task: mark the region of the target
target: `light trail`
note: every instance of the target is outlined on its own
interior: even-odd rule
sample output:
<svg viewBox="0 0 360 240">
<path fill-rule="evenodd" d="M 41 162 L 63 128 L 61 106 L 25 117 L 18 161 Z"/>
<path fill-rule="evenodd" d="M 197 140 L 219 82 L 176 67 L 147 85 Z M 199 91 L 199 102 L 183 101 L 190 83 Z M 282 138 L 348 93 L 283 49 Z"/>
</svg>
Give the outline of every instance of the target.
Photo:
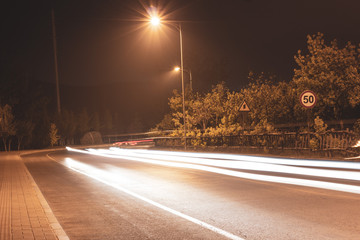
<svg viewBox="0 0 360 240">
<path fill-rule="evenodd" d="M 184 168 L 193 169 L 221 174 L 236 177 L 248 179 L 261 181 L 295 185 L 301 186 L 318 188 L 339 191 L 360 194 L 360 187 L 358 186 L 343 184 L 320 181 L 293 178 L 274 176 L 268 176 L 259 174 L 247 173 L 213 167 L 206 166 L 193 164 L 189 163 L 171 162 L 167 162 L 162 160 L 144 159 L 144 157 L 133 156 L 127 155 L 123 155 L 105 154 L 103 150 L 88 149 L 88 151 L 80 150 L 75 150 L 70 148 L 66 148 L 70 151 L 74 151 L 89 154 L 112 158 L 118 158 L 141 162 L 166 166 Z"/>
<path fill-rule="evenodd" d="M 341 179 L 350 180 L 360 181 L 360 172 L 343 171 L 335 170 L 315 169 L 278 165 L 267 163 L 255 162 L 241 161 L 237 160 L 237 161 L 214 159 L 201 158 L 197 157 L 195 158 L 191 155 L 187 157 L 170 154 L 171 160 L 168 155 L 165 155 L 162 151 L 159 155 L 157 150 L 154 154 L 153 151 L 129 150 L 125 150 L 116 148 L 112 148 L 111 151 L 105 149 L 101 149 L 95 150 L 105 154 L 113 154 L 113 152 L 118 156 L 130 156 L 141 157 L 159 160 L 191 163 L 204 165 L 218 167 L 236 169 L 248 170 L 261 171 L 282 173 L 303 175 L 321 177 Z M 90 149 L 89 151 L 95 151 Z"/>
<path fill-rule="evenodd" d="M 121 191 L 133 197 L 141 200 L 147 203 L 180 217 L 201 226 L 202 227 L 233 240 L 244 240 L 244 239 L 231 233 L 221 229 L 202 221 L 175 210 L 152 200 L 129 190 L 125 188 L 120 186 L 115 180 L 119 179 L 119 176 L 109 173 L 109 171 L 103 171 L 89 165 L 74 160 L 70 158 L 66 158 L 64 164 L 64 165 L 73 170 L 89 177 L 105 184 Z"/>
<path fill-rule="evenodd" d="M 170 156 L 177 156 L 197 158 L 204 158 L 218 160 L 244 161 L 251 162 L 255 162 L 271 164 L 286 165 L 297 166 L 330 168 L 345 169 L 360 170 L 360 162 L 345 162 L 322 160 L 311 160 L 291 159 L 271 157 L 263 157 L 243 155 L 228 154 L 210 153 L 195 153 L 185 152 L 163 151 L 154 150 L 132 149 L 121 149 L 113 147 L 109 150 L 116 151 L 135 151 L 146 155 L 150 154 L 154 154 Z M 350 159 L 360 158 L 360 156 L 353 158 L 347 158 Z"/>
<path fill-rule="evenodd" d="M 136 150 L 145 154 L 152 154 L 152 153 L 161 155 L 174 156 L 178 156 L 198 158 L 218 159 L 225 160 L 241 161 L 258 162 L 285 165 L 297 166 L 314 167 L 332 168 L 360 170 L 360 162 L 341 162 L 337 161 L 317 160 L 311 160 L 291 159 L 271 157 L 263 157 L 243 155 L 228 154 L 212 153 L 201 153 L 179 152 L 169 151 L 147 150 L 140 150 Z M 112 149 L 117 149 L 115 148 L 109 148 Z"/>
</svg>

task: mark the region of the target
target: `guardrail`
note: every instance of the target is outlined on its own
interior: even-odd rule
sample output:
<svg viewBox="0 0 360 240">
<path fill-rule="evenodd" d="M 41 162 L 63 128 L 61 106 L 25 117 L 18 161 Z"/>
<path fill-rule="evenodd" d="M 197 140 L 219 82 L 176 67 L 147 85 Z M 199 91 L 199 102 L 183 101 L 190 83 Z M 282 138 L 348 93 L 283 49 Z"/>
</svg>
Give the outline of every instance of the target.
<svg viewBox="0 0 360 240">
<path fill-rule="evenodd" d="M 355 145 L 358 139 L 354 133 L 343 131 L 345 132 L 328 132 L 324 134 L 306 133 L 284 133 L 262 134 L 253 135 L 249 134 L 246 134 L 234 136 L 205 137 L 187 138 L 187 146 L 233 146 L 256 147 L 263 147 L 277 149 L 308 149 L 329 150 L 334 149 L 345 150 Z M 156 146 L 170 146 L 179 147 L 183 145 L 183 139 L 179 137 L 159 137 L 154 139 Z"/>
</svg>

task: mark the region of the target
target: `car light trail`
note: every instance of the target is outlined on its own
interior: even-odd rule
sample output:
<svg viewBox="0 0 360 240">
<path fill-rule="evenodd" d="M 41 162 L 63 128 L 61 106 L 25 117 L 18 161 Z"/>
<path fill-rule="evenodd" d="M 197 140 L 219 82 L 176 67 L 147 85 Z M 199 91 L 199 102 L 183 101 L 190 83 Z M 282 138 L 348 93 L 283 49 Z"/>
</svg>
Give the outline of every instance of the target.
<svg viewBox="0 0 360 240">
<path fill-rule="evenodd" d="M 237 169 L 248 170 L 261 171 L 283 173 L 311 176 L 331 178 L 341 179 L 352 180 L 360 181 L 360 172 L 340 171 L 333 170 L 315 169 L 288 166 L 278 165 L 267 163 L 254 162 L 240 161 L 235 161 L 214 159 L 187 157 L 182 156 L 170 155 L 171 159 L 170 160 L 169 155 L 153 153 L 152 151 L 125 150 L 121 149 L 110 149 L 113 151 L 106 150 L 104 149 L 94 150 L 105 154 L 112 154 L 115 150 L 115 155 L 120 156 L 130 156 L 141 157 L 159 160 L 191 163 L 204 165 L 217 167 Z M 93 152 L 93 149 L 88 150 Z"/>
<path fill-rule="evenodd" d="M 128 155 L 123 155 L 105 154 L 103 150 L 88 149 L 88 151 L 72 149 L 73 148 L 66 148 L 70 151 L 74 151 L 89 154 L 112 158 L 118 158 L 141 162 L 160 165 L 164 166 L 184 168 L 193 169 L 221 174 L 236 177 L 248 179 L 261 181 L 278 183 L 296 185 L 301 186 L 318 188 L 332 190 L 346 192 L 360 194 L 360 188 L 359 186 L 336 183 L 322 181 L 302 179 L 292 178 L 287 177 L 271 176 L 263 175 L 259 174 L 247 173 L 225 169 L 214 167 L 200 165 L 188 163 L 172 162 L 168 162 L 161 160 L 146 159 L 143 157 L 139 157 Z"/>
<path fill-rule="evenodd" d="M 264 157 L 241 155 L 230 154 L 206 153 L 199 153 L 181 152 L 165 151 L 133 149 L 128 149 L 110 148 L 110 150 L 117 151 L 135 151 L 140 153 L 149 154 L 154 154 L 170 156 L 179 156 L 197 158 L 205 158 L 217 160 L 247 161 L 248 162 L 257 162 L 270 164 L 287 165 L 295 166 L 314 167 L 332 168 L 360 170 L 360 162 L 344 162 L 321 160 L 310 160 L 292 159 L 269 157 Z M 107 149 L 97 149 L 98 151 L 102 150 L 107 151 Z M 73 151 L 77 151 L 74 148 Z"/>
<path fill-rule="evenodd" d="M 241 161 L 258 162 L 275 164 L 284 165 L 301 166 L 312 167 L 337 168 L 349 169 L 360 170 L 360 163 L 356 162 L 344 162 L 321 160 L 311 160 L 291 159 L 271 157 L 263 157 L 243 155 L 228 154 L 210 153 L 201 153 L 179 152 L 166 151 L 148 150 L 142 150 L 138 149 L 140 150 L 135 150 L 147 154 L 151 154 L 152 152 L 160 155 L 175 156 L 179 156 L 199 158 L 218 159 L 230 160 L 235 161 Z M 112 149 L 117 149 L 115 148 L 109 148 Z"/>
<path fill-rule="evenodd" d="M 120 186 L 115 181 L 120 177 L 115 175 L 110 175 L 108 171 L 100 170 L 87 164 L 82 163 L 74 160 L 70 158 L 66 158 L 64 164 L 64 165 L 73 170 L 89 177 L 105 184 L 126 193 L 127 194 L 132 196 L 154 206 L 171 213 L 177 216 L 199 225 L 203 227 L 226 237 L 230 239 L 237 240 L 244 240 L 244 239 L 214 226 L 192 217 L 163 205 L 148 198 L 142 196 L 138 194 Z"/>
</svg>

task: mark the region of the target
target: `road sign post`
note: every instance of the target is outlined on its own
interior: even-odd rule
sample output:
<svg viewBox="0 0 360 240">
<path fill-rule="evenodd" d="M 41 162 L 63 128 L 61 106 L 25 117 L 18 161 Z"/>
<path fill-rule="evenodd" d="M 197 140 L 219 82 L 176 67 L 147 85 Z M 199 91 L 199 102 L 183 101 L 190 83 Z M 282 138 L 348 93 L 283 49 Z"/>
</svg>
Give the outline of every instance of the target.
<svg viewBox="0 0 360 240">
<path fill-rule="evenodd" d="M 300 102 L 303 107 L 308 108 L 313 108 L 315 105 L 317 101 L 317 97 L 316 97 L 315 93 L 310 90 L 307 90 L 303 92 L 302 93 L 300 96 Z"/>
<path fill-rule="evenodd" d="M 243 101 L 243 102 L 240 107 L 239 111 L 242 112 L 250 112 L 251 111 L 247 103 L 245 102 L 247 101 Z"/>
<path fill-rule="evenodd" d="M 243 102 L 240 106 L 239 112 L 240 110 L 242 117 L 242 124 L 244 129 L 246 128 L 246 124 L 248 116 L 248 113 L 251 111 L 247 103 L 245 102 L 247 101 L 243 101 Z"/>
<path fill-rule="evenodd" d="M 300 102 L 302 106 L 308 109 L 307 112 L 307 121 L 308 129 L 310 129 L 311 123 L 311 110 L 315 105 L 317 101 L 317 98 L 314 92 L 310 90 L 305 90 L 307 91 L 302 92 L 300 96 Z"/>
</svg>

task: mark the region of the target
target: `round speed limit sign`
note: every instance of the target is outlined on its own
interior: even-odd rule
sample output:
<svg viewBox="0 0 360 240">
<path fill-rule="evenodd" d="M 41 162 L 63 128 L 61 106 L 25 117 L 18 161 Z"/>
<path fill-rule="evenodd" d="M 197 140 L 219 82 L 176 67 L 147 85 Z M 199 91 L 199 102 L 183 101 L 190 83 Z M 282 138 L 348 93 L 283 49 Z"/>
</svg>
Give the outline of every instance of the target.
<svg viewBox="0 0 360 240">
<path fill-rule="evenodd" d="M 309 90 L 305 90 L 300 96 L 300 103 L 306 108 L 311 108 L 315 106 L 317 100 L 316 97 L 315 93 Z"/>
</svg>

